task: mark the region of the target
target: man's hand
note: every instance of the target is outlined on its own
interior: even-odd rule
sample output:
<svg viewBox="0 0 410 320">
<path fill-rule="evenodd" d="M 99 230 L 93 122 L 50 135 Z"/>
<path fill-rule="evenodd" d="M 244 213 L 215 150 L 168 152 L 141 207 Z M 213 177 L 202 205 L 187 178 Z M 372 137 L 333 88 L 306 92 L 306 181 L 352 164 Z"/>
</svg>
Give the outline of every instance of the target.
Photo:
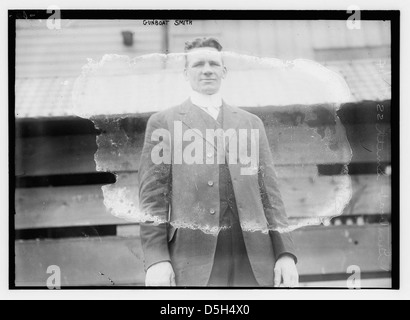
<svg viewBox="0 0 410 320">
<path fill-rule="evenodd" d="M 152 265 L 147 271 L 145 283 L 146 286 L 162 286 L 166 287 L 171 286 L 176 286 L 175 278 L 175 274 L 172 266 L 170 262 L 159 262 L 159 263 Z"/>
<path fill-rule="evenodd" d="M 290 256 L 285 255 L 285 256 L 280 257 L 275 266 L 274 273 L 274 287 L 285 287 L 292 288 L 298 286 L 299 281 L 299 277 L 297 269 L 295 263 L 294 259 Z"/>
</svg>

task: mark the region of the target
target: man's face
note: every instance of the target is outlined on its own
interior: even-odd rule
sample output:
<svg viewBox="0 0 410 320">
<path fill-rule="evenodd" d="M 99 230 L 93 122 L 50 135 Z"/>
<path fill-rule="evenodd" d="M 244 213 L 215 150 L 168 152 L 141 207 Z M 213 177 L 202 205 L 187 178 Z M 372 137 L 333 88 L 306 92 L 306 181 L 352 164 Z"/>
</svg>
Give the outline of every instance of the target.
<svg viewBox="0 0 410 320">
<path fill-rule="evenodd" d="M 189 81 L 193 90 L 203 94 L 211 95 L 216 93 L 219 91 L 221 84 L 221 80 L 226 76 L 226 69 L 223 64 L 221 53 L 216 49 L 206 47 L 208 48 L 196 48 L 187 52 L 187 64 L 184 72 L 186 80 Z"/>
</svg>

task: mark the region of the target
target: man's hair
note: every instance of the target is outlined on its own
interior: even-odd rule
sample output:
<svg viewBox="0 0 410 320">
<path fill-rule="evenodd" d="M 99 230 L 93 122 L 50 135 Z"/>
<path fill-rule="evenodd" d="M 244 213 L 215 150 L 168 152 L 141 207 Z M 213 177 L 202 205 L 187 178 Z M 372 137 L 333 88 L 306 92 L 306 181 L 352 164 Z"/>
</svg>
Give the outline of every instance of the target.
<svg viewBox="0 0 410 320">
<path fill-rule="evenodd" d="M 185 42 L 185 52 L 187 52 L 193 49 L 198 48 L 202 48 L 206 47 L 213 48 L 217 49 L 218 51 L 222 51 L 222 47 L 218 40 L 214 38 L 210 37 L 204 37 L 202 38 L 197 38 L 192 41 L 189 41 Z"/>
</svg>

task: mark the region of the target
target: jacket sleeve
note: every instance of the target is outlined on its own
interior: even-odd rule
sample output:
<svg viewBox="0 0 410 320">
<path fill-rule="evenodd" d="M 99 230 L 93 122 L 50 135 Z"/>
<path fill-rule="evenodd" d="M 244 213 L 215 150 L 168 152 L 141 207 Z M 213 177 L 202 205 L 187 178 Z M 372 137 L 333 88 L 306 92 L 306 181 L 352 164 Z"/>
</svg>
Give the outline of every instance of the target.
<svg viewBox="0 0 410 320">
<path fill-rule="evenodd" d="M 160 115 L 155 114 L 148 120 L 138 174 L 139 184 L 139 205 L 140 209 L 145 216 L 147 220 L 140 225 L 140 230 L 141 242 L 144 255 L 144 260 L 145 270 L 147 270 L 153 265 L 159 262 L 167 261 L 171 261 L 169 253 L 167 236 L 168 218 L 168 214 L 170 206 L 171 192 L 171 163 L 157 163 L 157 161 L 153 161 L 152 154 L 154 147 L 160 143 L 158 140 L 162 140 L 162 145 L 170 151 L 170 143 L 169 138 L 166 134 L 159 138 L 158 130 L 164 131 L 168 129 L 166 121 L 162 120 Z"/>
<path fill-rule="evenodd" d="M 258 178 L 261 197 L 266 218 L 268 222 L 276 260 L 282 256 L 287 254 L 293 257 L 296 263 L 297 261 L 292 236 L 290 232 L 288 231 L 289 225 L 283 201 L 278 186 L 278 180 L 275 169 L 272 155 L 263 122 L 258 117 L 259 141 L 259 165 Z"/>
</svg>

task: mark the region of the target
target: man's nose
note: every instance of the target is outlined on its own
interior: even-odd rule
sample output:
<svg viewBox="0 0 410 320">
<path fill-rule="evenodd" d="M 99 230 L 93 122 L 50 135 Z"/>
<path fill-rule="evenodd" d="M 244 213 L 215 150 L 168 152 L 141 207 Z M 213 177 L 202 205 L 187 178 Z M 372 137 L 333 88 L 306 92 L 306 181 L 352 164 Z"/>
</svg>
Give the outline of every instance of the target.
<svg viewBox="0 0 410 320">
<path fill-rule="evenodd" d="M 212 74 L 213 71 L 209 63 L 205 63 L 207 64 L 204 64 L 204 66 L 202 70 L 203 73 L 207 75 L 208 74 Z"/>
</svg>

